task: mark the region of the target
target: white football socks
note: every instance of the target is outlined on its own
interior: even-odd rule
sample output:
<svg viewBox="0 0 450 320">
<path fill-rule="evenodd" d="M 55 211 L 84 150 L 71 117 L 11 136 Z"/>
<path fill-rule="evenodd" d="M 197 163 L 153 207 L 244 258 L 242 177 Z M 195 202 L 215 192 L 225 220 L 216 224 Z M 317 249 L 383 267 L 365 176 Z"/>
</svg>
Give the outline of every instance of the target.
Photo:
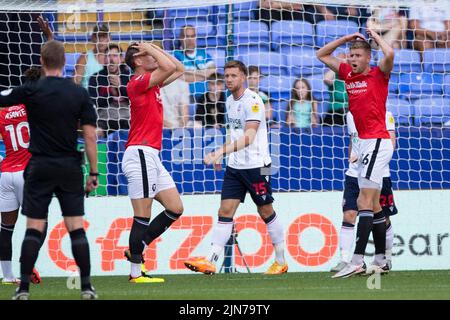
<svg viewBox="0 0 450 320">
<path fill-rule="evenodd" d="M 349 223 L 343 223 L 340 230 L 339 241 L 340 252 L 341 256 L 341 260 L 347 263 L 349 263 L 351 259 L 352 255 L 352 250 L 354 243 L 355 236 L 354 235 L 354 225 Z"/>
</svg>

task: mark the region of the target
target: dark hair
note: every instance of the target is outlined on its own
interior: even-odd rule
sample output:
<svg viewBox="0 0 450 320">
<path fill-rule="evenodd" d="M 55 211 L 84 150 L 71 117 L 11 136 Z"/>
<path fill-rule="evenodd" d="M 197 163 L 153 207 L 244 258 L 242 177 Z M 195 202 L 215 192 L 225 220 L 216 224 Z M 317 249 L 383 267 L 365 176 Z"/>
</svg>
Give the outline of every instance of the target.
<svg viewBox="0 0 450 320">
<path fill-rule="evenodd" d="M 117 49 L 119 53 L 122 53 L 122 50 L 120 46 L 116 43 L 110 43 L 108 46 L 107 51 L 105 52 L 107 52 L 113 49 Z"/>
<path fill-rule="evenodd" d="M 24 75 L 23 75 L 26 82 L 31 81 L 36 81 L 40 79 L 42 74 L 42 70 L 41 67 L 31 67 L 24 72 Z"/>
<path fill-rule="evenodd" d="M 42 46 L 41 51 L 41 55 L 43 66 L 49 69 L 62 69 L 64 66 L 66 61 L 65 58 L 65 50 L 62 42 L 56 41 L 57 40 L 52 40 L 47 42 Z"/>
<path fill-rule="evenodd" d="M 350 46 L 350 50 L 355 49 L 363 49 L 369 53 L 370 55 L 371 51 L 371 47 L 370 45 L 367 41 L 360 40 L 352 42 Z"/>
<path fill-rule="evenodd" d="M 140 51 L 135 47 L 138 44 L 136 43 L 131 43 L 127 49 L 125 56 L 125 62 L 129 67 L 130 69 L 134 71 L 136 67 L 135 62 L 135 57 L 134 55 Z"/>
<path fill-rule="evenodd" d="M 207 79 L 209 81 L 220 82 L 224 82 L 224 76 L 222 74 L 218 73 L 214 73 L 210 75 Z"/>
<path fill-rule="evenodd" d="M 260 69 L 259 67 L 254 65 L 250 65 L 249 67 L 248 65 L 248 74 L 251 75 L 251 74 L 257 72 L 255 73 L 261 74 Z"/>
<path fill-rule="evenodd" d="M 232 61 L 227 62 L 224 67 L 224 70 L 231 68 L 237 68 L 242 72 L 243 72 L 245 76 L 248 76 L 248 72 L 247 68 L 244 63 L 240 62 L 242 61 L 234 60 L 230 60 Z"/>
<path fill-rule="evenodd" d="M 303 82 L 306 86 L 308 90 L 308 93 L 305 100 L 313 102 L 313 100 L 311 86 L 308 80 L 303 78 L 299 78 L 295 80 L 293 84 L 291 94 L 291 98 L 289 102 L 288 109 L 287 111 L 290 112 L 292 109 L 294 102 L 300 100 L 300 98 L 297 94 L 295 87 L 296 86 L 298 82 Z"/>
<path fill-rule="evenodd" d="M 97 37 L 97 40 L 99 36 L 109 36 L 109 29 L 107 25 L 103 24 L 101 25 L 95 25 L 95 28 L 94 26 L 92 37 Z"/>
</svg>

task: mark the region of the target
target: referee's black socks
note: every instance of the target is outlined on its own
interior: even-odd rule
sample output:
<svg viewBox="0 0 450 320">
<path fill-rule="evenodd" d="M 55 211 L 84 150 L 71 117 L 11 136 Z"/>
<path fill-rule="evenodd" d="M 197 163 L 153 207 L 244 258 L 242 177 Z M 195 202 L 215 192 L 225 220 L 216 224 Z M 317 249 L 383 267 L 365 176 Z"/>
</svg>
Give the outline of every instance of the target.
<svg viewBox="0 0 450 320">
<path fill-rule="evenodd" d="M 145 233 L 143 240 L 147 246 L 148 245 L 157 238 L 175 222 L 181 215 L 181 214 L 173 212 L 169 210 L 165 210 L 162 212 L 152 220 Z"/>
<path fill-rule="evenodd" d="M 82 228 L 69 232 L 71 240 L 72 246 L 72 252 L 76 263 L 79 268 L 81 283 L 81 290 L 87 290 L 91 289 L 90 278 L 91 265 L 90 264 L 89 245 L 86 236 L 85 230 Z"/>
<path fill-rule="evenodd" d="M 38 255 L 42 242 L 42 232 L 35 229 L 26 229 L 25 236 L 22 244 L 21 253 L 21 276 L 20 291 L 29 291 L 29 286 L 31 273 L 37 259 Z"/>
</svg>

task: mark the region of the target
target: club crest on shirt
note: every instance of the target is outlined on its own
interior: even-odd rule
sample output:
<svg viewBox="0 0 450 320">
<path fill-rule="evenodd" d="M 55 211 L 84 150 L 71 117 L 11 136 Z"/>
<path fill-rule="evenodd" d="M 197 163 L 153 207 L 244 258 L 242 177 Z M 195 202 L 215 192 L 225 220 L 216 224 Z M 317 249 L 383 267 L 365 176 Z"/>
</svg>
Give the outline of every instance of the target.
<svg viewBox="0 0 450 320">
<path fill-rule="evenodd" d="M 389 123 L 394 124 L 394 117 L 393 116 L 389 116 Z"/>
<path fill-rule="evenodd" d="M 252 108 L 252 112 L 257 113 L 259 112 L 259 105 L 257 104 L 253 104 L 251 108 Z"/>
</svg>

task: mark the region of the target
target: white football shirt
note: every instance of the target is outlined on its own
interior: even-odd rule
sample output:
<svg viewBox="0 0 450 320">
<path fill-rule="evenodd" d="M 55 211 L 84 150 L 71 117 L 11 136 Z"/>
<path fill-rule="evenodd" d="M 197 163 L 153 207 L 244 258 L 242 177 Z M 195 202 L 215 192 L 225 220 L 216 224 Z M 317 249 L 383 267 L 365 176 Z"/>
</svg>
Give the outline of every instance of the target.
<svg viewBox="0 0 450 320">
<path fill-rule="evenodd" d="M 346 116 L 347 124 L 347 128 L 352 144 L 352 154 L 358 155 L 359 151 L 359 143 L 358 145 L 359 140 L 358 135 L 354 121 L 353 116 L 349 110 Z M 391 112 L 387 110 L 386 115 L 386 129 L 389 131 L 395 131 L 395 121 L 393 116 Z M 357 162 L 349 163 L 349 167 L 345 174 L 352 177 L 358 177 L 358 173 L 357 169 L 358 167 Z M 389 169 L 382 177 L 390 177 Z"/>
<path fill-rule="evenodd" d="M 264 103 L 258 94 L 247 88 L 241 97 L 235 100 L 232 94 L 226 99 L 226 105 L 231 142 L 235 141 L 244 136 L 244 130 L 247 121 L 258 121 L 260 124 L 257 131 L 256 136 L 252 144 L 241 150 L 230 154 L 228 161 L 228 166 L 237 169 L 248 169 L 257 168 L 269 165 L 271 161 L 269 150 Z"/>
</svg>

